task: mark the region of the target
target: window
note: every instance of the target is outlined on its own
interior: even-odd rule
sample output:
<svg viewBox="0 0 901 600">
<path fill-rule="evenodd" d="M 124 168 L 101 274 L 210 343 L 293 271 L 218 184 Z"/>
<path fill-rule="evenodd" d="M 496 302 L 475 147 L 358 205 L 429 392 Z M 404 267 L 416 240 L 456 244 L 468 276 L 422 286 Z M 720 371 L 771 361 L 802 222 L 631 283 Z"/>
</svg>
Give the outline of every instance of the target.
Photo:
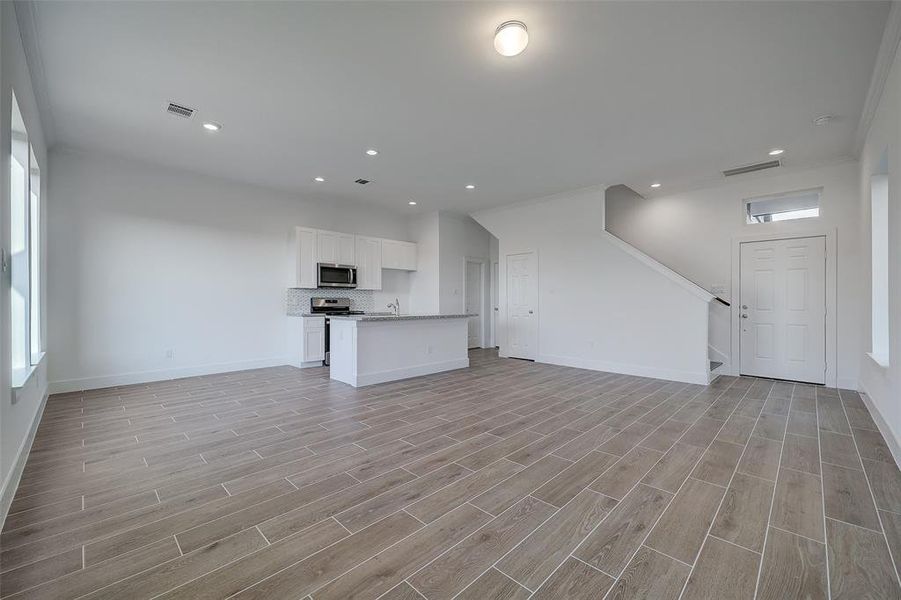
<svg viewBox="0 0 901 600">
<path fill-rule="evenodd" d="M 11 350 L 13 386 L 22 385 L 41 356 L 40 284 L 41 280 L 40 261 L 40 174 L 33 151 L 29 145 L 27 132 L 14 94 L 11 103 L 10 209 L 11 329 Z"/>
<path fill-rule="evenodd" d="M 883 156 L 878 172 L 871 177 L 871 237 L 872 321 L 871 325 L 872 333 L 871 357 L 883 366 L 888 366 L 889 360 L 889 296 L 888 275 L 889 271 L 888 224 L 888 159 L 886 151 Z"/>
<path fill-rule="evenodd" d="M 819 217 L 821 189 L 807 190 L 776 195 L 749 199 L 745 201 L 747 224 L 753 224 Z"/>
</svg>

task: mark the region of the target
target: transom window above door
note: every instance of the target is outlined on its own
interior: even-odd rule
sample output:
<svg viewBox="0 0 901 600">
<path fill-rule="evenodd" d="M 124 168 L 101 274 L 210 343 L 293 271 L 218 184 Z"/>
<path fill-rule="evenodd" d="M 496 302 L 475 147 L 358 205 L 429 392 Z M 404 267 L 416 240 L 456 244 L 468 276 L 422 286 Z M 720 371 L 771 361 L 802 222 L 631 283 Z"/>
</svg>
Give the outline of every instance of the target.
<svg viewBox="0 0 901 600">
<path fill-rule="evenodd" d="M 805 190 L 775 195 L 745 199 L 744 204 L 747 224 L 753 224 L 819 217 L 822 188 Z"/>
</svg>

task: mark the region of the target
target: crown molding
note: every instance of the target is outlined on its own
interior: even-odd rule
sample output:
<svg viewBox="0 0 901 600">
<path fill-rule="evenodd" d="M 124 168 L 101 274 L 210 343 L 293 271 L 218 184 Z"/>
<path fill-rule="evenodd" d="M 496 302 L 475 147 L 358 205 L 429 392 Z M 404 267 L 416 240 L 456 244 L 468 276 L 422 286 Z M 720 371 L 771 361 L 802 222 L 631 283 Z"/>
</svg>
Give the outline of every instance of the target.
<svg viewBox="0 0 901 600">
<path fill-rule="evenodd" d="M 875 63 L 862 113 L 855 133 L 853 149 L 855 156 L 859 156 L 864 145 L 872 121 L 875 116 L 891 67 L 895 59 L 901 40 L 901 2 L 894 0 L 892 4 L 887 19 L 880 46 Z"/>
</svg>

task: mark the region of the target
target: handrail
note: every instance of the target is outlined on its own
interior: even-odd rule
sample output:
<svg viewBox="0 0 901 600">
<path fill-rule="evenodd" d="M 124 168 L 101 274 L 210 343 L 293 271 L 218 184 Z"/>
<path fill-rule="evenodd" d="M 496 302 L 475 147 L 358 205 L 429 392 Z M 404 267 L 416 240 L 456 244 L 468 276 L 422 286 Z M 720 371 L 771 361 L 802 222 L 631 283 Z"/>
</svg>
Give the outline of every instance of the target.
<svg viewBox="0 0 901 600">
<path fill-rule="evenodd" d="M 714 299 L 724 305 L 730 308 L 731 304 L 731 303 L 717 296 L 714 296 Z"/>
</svg>

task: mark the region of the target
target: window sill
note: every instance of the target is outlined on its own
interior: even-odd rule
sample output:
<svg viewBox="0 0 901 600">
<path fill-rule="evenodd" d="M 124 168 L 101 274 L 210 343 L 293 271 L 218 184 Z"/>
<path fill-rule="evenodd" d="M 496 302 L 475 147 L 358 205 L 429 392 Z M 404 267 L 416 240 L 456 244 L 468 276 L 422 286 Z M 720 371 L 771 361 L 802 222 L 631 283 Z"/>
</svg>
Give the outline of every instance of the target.
<svg viewBox="0 0 901 600">
<path fill-rule="evenodd" d="M 868 352 L 867 355 L 874 363 L 880 367 L 885 369 L 889 369 L 889 362 L 888 357 L 881 355 L 875 354 L 871 352 Z"/>
<path fill-rule="evenodd" d="M 19 369 L 13 369 L 11 379 L 11 386 L 14 391 L 22 388 L 26 386 L 40 364 L 46 356 L 46 352 L 42 352 L 39 357 L 36 363 L 27 367 Z"/>
</svg>

